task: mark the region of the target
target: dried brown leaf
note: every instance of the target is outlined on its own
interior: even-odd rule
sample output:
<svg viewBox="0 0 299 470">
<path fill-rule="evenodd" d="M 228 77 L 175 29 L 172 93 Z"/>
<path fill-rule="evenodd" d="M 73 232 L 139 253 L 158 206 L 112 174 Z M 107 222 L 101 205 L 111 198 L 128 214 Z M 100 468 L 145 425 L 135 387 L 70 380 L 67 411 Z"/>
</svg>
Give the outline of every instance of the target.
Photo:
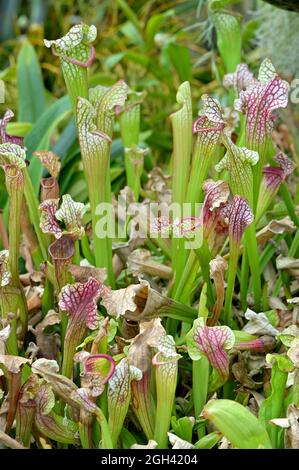
<svg viewBox="0 0 299 470">
<path fill-rule="evenodd" d="M 285 436 L 285 444 L 286 448 L 297 449 L 299 449 L 299 411 L 297 407 L 293 404 L 290 404 L 288 408 L 287 417 L 288 417 L 289 427 L 286 431 Z"/>
<path fill-rule="evenodd" d="M 295 225 L 288 216 L 284 218 L 279 220 L 274 220 L 270 221 L 267 225 L 257 232 L 256 236 L 258 244 L 263 244 L 276 235 L 286 233 L 293 233 L 296 229 Z"/>
<path fill-rule="evenodd" d="M 87 282 L 90 277 L 94 278 L 95 279 L 101 283 L 104 283 L 107 278 L 106 268 L 97 268 L 90 266 L 80 266 L 72 264 L 68 267 L 68 271 L 72 274 L 76 282 L 80 282 L 82 283 Z"/>
<path fill-rule="evenodd" d="M 213 316 L 208 319 L 208 325 L 211 326 L 215 325 L 220 315 L 223 304 L 225 292 L 224 273 L 227 269 L 228 265 L 224 258 L 218 255 L 217 255 L 215 259 L 211 260 L 209 264 L 210 266 L 210 277 L 214 282 L 216 293 L 216 302 L 213 311 Z"/>
</svg>

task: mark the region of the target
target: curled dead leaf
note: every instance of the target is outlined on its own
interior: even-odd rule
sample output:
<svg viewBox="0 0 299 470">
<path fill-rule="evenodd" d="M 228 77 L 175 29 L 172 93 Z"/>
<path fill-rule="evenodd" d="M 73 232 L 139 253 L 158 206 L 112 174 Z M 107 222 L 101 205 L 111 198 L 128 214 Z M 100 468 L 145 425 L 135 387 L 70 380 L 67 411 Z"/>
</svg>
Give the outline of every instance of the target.
<svg viewBox="0 0 299 470">
<path fill-rule="evenodd" d="M 172 300 L 164 297 L 159 293 L 151 288 L 148 282 L 143 279 L 139 284 L 131 285 L 126 288 L 115 291 L 111 291 L 107 296 L 103 297 L 102 302 L 110 315 L 118 317 L 124 316 L 129 319 L 135 321 L 145 321 L 158 316 L 161 308 L 170 304 Z"/>
<path fill-rule="evenodd" d="M 298 277 L 299 271 L 299 259 L 291 257 L 285 257 L 280 255 L 276 260 L 276 266 L 278 270 L 285 270 L 289 272 L 289 274 L 294 275 L 292 276 Z"/>
<path fill-rule="evenodd" d="M 193 449 L 195 448 L 194 445 L 187 441 L 182 439 L 174 434 L 174 433 L 169 432 L 167 433 L 168 435 L 169 441 L 172 446 L 172 449 Z"/>
<path fill-rule="evenodd" d="M 30 363 L 30 360 L 20 356 L 8 355 L 0 355 L 0 367 L 3 366 L 5 370 L 12 374 L 18 374 L 21 370 L 24 365 Z"/>
<path fill-rule="evenodd" d="M 72 399 L 72 393 L 78 389 L 74 382 L 66 377 L 58 373 L 59 367 L 56 361 L 42 358 L 35 361 L 32 365 L 32 372 L 40 376 L 49 384 L 50 384 L 55 394 L 56 394 L 72 407 L 78 408 L 77 402 Z"/>
<path fill-rule="evenodd" d="M 213 312 L 213 316 L 208 319 L 208 325 L 211 326 L 215 325 L 220 315 L 223 304 L 225 292 L 224 273 L 227 269 L 228 265 L 224 258 L 218 255 L 217 255 L 215 259 L 211 260 L 209 264 L 210 266 L 210 278 L 214 281 L 216 293 L 216 302 L 214 306 Z"/>
<path fill-rule="evenodd" d="M 192 321 L 196 316 L 196 310 L 162 295 L 158 291 L 154 290 L 146 280 L 141 280 L 139 284 L 133 284 L 125 288 L 114 291 L 105 286 L 102 286 L 101 293 L 101 302 L 105 307 L 109 315 L 118 317 L 124 317 L 130 320 L 139 322 L 144 321 L 148 321 L 154 318 L 175 315 L 177 312 L 186 313 L 186 321 Z"/>
<path fill-rule="evenodd" d="M 153 341 L 161 336 L 164 332 L 160 319 L 154 319 L 147 322 L 140 322 L 140 332 L 133 340 L 129 349 L 128 356 L 128 360 L 130 365 L 135 366 L 143 372 L 148 371 L 151 366 L 151 360 L 152 356 L 151 349 Z"/>
<path fill-rule="evenodd" d="M 257 382 L 252 378 L 250 374 L 250 370 L 248 370 L 248 365 L 245 354 L 239 352 L 238 355 L 238 361 L 233 363 L 232 368 L 232 372 L 235 378 L 242 386 L 247 388 L 251 390 L 255 390 L 260 388 L 262 384 L 262 382 Z"/>
<path fill-rule="evenodd" d="M 157 443 L 157 442 L 153 440 L 149 440 L 147 444 L 141 445 L 143 444 L 134 444 L 129 448 L 134 449 L 156 449 L 158 444 Z"/>
<path fill-rule="evenodd" d="M 256 313 L 248 308 L 245 314 L 245 318 L 250 321 L 243 327 L 243 331 L 245 331 L 250 334 L 255 335 L 264 335 L 277 336 L 278 330 L 272 326 L 267 316 L 263 312 L 259 313 Z"/>
<path fill-rule="evenodd" d="M 257 232 L 256 236 L 258 244 L 263 244 L 276 235 L 286 233 L 292 233 L 296 230 L 296 226 L 288 216 L 282 219 L 278 220 L 271 220 L 267 225 Z"/>
</svg>

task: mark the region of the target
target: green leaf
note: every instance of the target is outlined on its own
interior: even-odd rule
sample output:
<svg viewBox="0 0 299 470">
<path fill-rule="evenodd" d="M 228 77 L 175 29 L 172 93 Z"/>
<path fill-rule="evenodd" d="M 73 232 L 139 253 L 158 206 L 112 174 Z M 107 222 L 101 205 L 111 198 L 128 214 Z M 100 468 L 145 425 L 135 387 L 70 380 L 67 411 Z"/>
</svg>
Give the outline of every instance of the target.
<svg viewBox="0 0 299 470">
<path fill-rule="evenodd" d="M 32 123 L 36 122 L 39 117 L 45 110 L 45 93 L 41 70 L 37 56 L 33 46 L 32 46 L 28 40 L 25 40 L 20 50 L 17 60 L 17 77 L 18 99 L 18 121 L 32 122 Z"/>
<path fill-rule="evenodd" d="M 131 390 L 130 386 L 131 380 L 141 380 L 142 376 L 142 372 L 136 367 L 129 365 L 127 359 L 122 359 L 120 363 L 116 367 L 115 372 L 108 382 L 108 389 L 107 394 L 108 406 L 109 422 L 108 422 L 114 446 L 117 442 L 117 440 L 123 426 L 124 421 L 128 411 L 131 395 Z"/>
<path fill-rule="evenodd" d="M 47 150 L 50 145 L 50 138 L 54 130 L 57 126 L 67 115 L 71 111 L 69 98 L 66 96 L 59 99 L 50 106 L 40 117 L 24 140 L 24 144 L 27 148 L 29 157 L 35 150 Z M 42 175 L 42 165 L 38 158 L 33 158 L 31 162 L 29 171 L 31 176 L 36 193 L 38 193 L 41 175 Z"/>
<path fill-rule="evenodd" d="M 283 344 L 285 346 L 288 348 L 292 346 L 291 345 L 294 339 L 298 337 L 299 337 L 299 329 L 296 325 L 292 325 L 286 328 L 281 332 L 277 335 L 278 338 Z"/>
<path fill-rule="evenodd" d="M 150 58 L 144 54 L 143 54 L 129 50 L 130 51 L 127 51 L 125 55 L 126 59 L 142 66 L 146 68 L 147 67 L 149 66 L 150 62 Z"/>
<path fill-rule="evenodd" d="M 154 42 L 154 37 L 156 33 L 160 30 L 160 28 L 166 19 L 174 14 L 174 10 L 167 10 L 167 11 L 161 14 L 154 15 L 150 17 L 149 21 L 147 23 L 145 31 L 145 41 L 146 49 L 148 50 L 153 46 Z"/>
<path fill-rule="evenodd" d="M 208 318 L 209 312 L 207 308 L 207 284 L 205 283 L 202 288 L 202 289 L 199 302 L 198 312 L 198 316 L 203 318 L 206 319 Z"/>
<path fill-rule="evenodd" d="M 235 336 L 235 342 L 238 343 L 243 342 L 252 341 L 258 338 L 258 336 L 254 335 L 252 335 L 244 331 L 240 330 L 233 330 L 233 332 Z"/>
<path fill-rule="evenodd" d="M 60 158 L 63 167 L 68 163 L 69 159 L 72 159 L 76 153 L 80 154 L 80 149 L 78 143 L 76 142 L 77 136 L 77 131 L 75 123 L 73 119 L 71 119 L 68 125 L 64 129 L 60 135 L 52 149 L 54 153 L 56 153 Z M 62 192 L 66 192 L 63 189 Z"/>
<path fill-rule="evenodd" d="M 239 0 L 211 0 L 209 3 L 209 7 L 212 11 L 216 10 L 220 10 L 227 7 L 228 6 L 239 2 Z"/>
<path fill-rule="evenodd" d="M 16 136 L 24 137 L 31 131 L 32 127 L 32 123 L 26 122 L 12 122 L 7 124 L 6 130 L 9 135 Z"/>
<path fill-rule="evenodd" d="M 111 318 L 109 321 L 107 339 L 108 343 L 112 341 L 114 338 L 117 332 L 118 327 L 118 323 L 115 319 Z M 90 335 L 87 336 L 81 344 L 76 347 L 76 350 L 80 350 L 84 348 L 86 345 L 94 340 L 98 333 L 97 329 L 96 331 L 92 331 Z"/>
<path fill-rule="evenodd" d="M 173 416 L 171 419 L 171 426 L 176 436 L 189 442 L 192 442 L 192 432 L 193 424 L 189 417 L 186 416 L 179 419 Z"/>
<path fill-rule="evenodd" d="M 241 61 L 241 46 L 242 38 L 241 33 L 240 18 L 225 11 L 217 11 L 212 14 L 212 18 L 217 34 L 217 46 L 221 57 L 225 66 L 226 72 L 234 72 L 237 66 Z"/>
<path fill-rule="evenodd" d="M 242 41 L 243 47 L 249 46 L 252 42 L 256 36 L 256 32 L 260 24 L 260 22 L 259 18 L 255 18 L 248 21 L 247 20 L 245 24 L 243 24 L 242 37 Z"/>
<path fill-rule="evenodd" d="M 121 448 L 126 449 L 131 449 L 131 446 L 137 443 L 136 439 L 132 433 L 125 428 L 123 428 L 120 434 L 121 444 L 122 442 Z"/>
<path fill-rule="evenodd" d="M 276 311 L 277 310 L 268 310 L 270 311 L 266 311 L 265 314 L 269 320 L 272 326 L 276 328 L 279 324 L 279 316 Z"/>
<path fill-rule="evenodd" d="M 222 436 L 222 434 L 218 432 L 213 432 L 205 436 L 199 440 L 195 443 L 195 448 L 200 449 L 210 449 L 215 446 Z"/>
<path fill-rule="evenodd" d="M 126 0 L 117 0 L 118 7 L 120 8 L 126 17 L 134 26 L 137 30 L 141 32 L 142 30 L 142 25 L 137 16 Z"/>
<path fill-rule="evenodd" d="M 275 354 L 267 354 L 266 358 L 267 362 L 274 364 L 276 363 L 280 371 L 286 373 L 292 372 L 294 369 L 294 365 L 292 361 L 286 356 L 281 354 L 277 354 L 273 353 Z"/>
<path fill-rule="evenodd" d="M 259 420 L 267 430 L 274 448 L 276 448 L 280 430 L 269 422 L 271 419 L 280 418 L 284 403 L 286 385 L 288 373 L 284 368 L 288 369 L 288 364 L 286 364 L 288 358 L 280 359 L 284 357 L 277 354 L 268 354 L 266 357 L 267 361 L 272 363 L 271 380 L 271 395 L 262 402 L 259 411 Z"/>
<path fill-rule="evenodd" d="M 110 69 L 111 69 L 117 65 L 124 57 L 125 56 L 125 52 L 120 52 L 118 53 L 109 55 L 105 60 L 104 62 L 106 66 Z"/>
<path fill-rule="evenodd" d="M 192 65 L 190 53 L 187 47 L 182 45 L 171 42 L 166 47 L 167 52 L 171 62 L 176 71 L 177 72 L 181 82 L 186 81 L 190 81 L 192 78 Z"/>
<path fill-rule="evenodd" d="M 224 434 L 234 447 L 242 449 L 257 449 L 264 448 L 271 449 L 272 447 L 269 437 L 265 429 L 255 416 L 246 408 L 240 404 L 231 400 L 223 399 L 215 399 L 207 403 L 203 410 L 203 416 L 210 421 Z"/>
<path fill-rule="evenodd" d="M 143 39 L 140 33 L 133 23 L 129 22 L 125 22 L 120 28 L 120 30 L 123 34 L 125 36 L 135 45 L 140 46 L 142 49 L 144 42 L 143 44 Z"/>
</svg>

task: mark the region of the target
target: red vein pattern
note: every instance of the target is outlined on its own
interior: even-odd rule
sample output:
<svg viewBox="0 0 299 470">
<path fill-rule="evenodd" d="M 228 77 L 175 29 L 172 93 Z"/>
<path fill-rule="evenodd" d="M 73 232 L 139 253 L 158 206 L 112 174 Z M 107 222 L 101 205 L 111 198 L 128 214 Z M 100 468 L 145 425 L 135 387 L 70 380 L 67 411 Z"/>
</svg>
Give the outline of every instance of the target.
<svg viewBox="0 0 299 470">
<path fill-rule="evenodd" d="M 68 314 L 81 320 L 84 318 L 87 326 L 90 329 L 96 329 L 98 325 L 97 314 L 96 316 L 97 308 L 97 301 L 101 294 L 101 285 L 96 279 L 91 278 L 85 283 L 77 283 L 65 286 L 62 290 L 60 294 L 59 306 L 61 310 L 66 311 Z"/>
</svg>

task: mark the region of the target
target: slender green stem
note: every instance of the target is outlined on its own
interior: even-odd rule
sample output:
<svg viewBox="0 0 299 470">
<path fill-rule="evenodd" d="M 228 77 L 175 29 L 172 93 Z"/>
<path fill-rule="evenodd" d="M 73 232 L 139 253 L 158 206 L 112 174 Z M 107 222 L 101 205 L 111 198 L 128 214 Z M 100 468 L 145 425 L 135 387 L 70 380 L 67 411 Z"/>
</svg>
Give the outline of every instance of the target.
<svg viewBox="0 0 299 470">
<path fill-rule="evenodd" d="M 74 264 L 80 265 L 81 256 L 80 255 L 80 251 L 79 240 L 76 240 L 74 244 L 75 254 L 74 252 L 73 260 L 72 260 Z"/>
<path fill-rule="evenodd" d="M 243 252 L 241 270 L 240 291 L 240 297 L 242 310 L 245 311 L 247 306 L 248 283 L 249 279 L 249 262 L 247 252 L 245 248 L 244 247 Z"/>
<path fill-rule="evenodd" d="M 154 311 L 154 317 L 167 317 L 179 320 L 179 321 L 183 321 L 187 323 L 192 323 L 194 319 L 197 315 L 197 310 L 187 305 L 180 302 L 174 300 L 168 299 L 168 302 L 163 304 Z"/>
<path fill-rule="evenodd" d="M 92 444 L 92 428 L 93 416 L 92 414 L 87 412 L 83 409 L 84 410 L 80 410 L 79 432 L 80 437 L 81 445 L 83 449 L 90 449 L 93 447 Z"/>
<path fill-rule="evenodd" d="M 203 183 L 207 176 L 209 169 L 211 165 L 211 161 L 212 153 L 208 150 L 204 149 L 200 143 L 199 139 L 197 139 L 194 150 L 193 154 L 189 180 L 186 201 L 193 203 L 197 203 L 201 200 L 202 194 L 202 187 Z"/>
<path fill-rule="evenodd" d="M 179 282 L 176 288 L 172 293 L 172 297 L 176 300 L 179 300 L 184 303 L 187 303 L 187 299 L 190 297 L 190 293 L 200 266 L 199 258 L 194 250 L 191 250 L 187 259 L 183 273 Z"/>
<path fill-rule="evenodd" d="M 46 277 L 45 282 L 45 284 L 43 293 L 42 298 L 42 310 L 43 316 L 47 314 L 49 310 L 54 308 L 54 287 Z"/>
<path fill-rule="evenodd" d="M 41 253 L 43 259 L 46 260 L 47 258 L 47 253 L 45 237 L 40 228 L 40 215 L 39 206 L 30 176 L 26 167 L 23 171 L 24 179 L 24 193 L 25 197 L 28 207 L 30 219 L 34 227 L 35 232 L 38 240 Z"/>
<path fill-rule="evenodd" d="M 245 249 L 247 250 L 247 254 L 250 268 L 252 276 L 253 287 L 254 301 L 256 310 L 259 311 L 260 307 L 261 297 L 261 275 L 259 261 L 259 255 L 257 242 L 255 228 L 254 224 L 250 224 L 247 228 L 245 232 L 244 241 Z"/>
<path fill-rule="evenodd" d="M 279 244 L 281 240 L 283 240 L 286 235 L 287 234 L 280 234 L 282 235 L 278 235 L 273 238 L 273 243 L 268 243 L 265 248 L 261 254 L 260 259 L 260 264 L 261 272 L 263 272 L 269 262 L 277 250 L 278 244 Z M 299 236 L 298 238 L 298 244 L 299 242 Z"/>
<path fill-rule="evenodd" d="M 112 262 L 112 240 L 111 235 L 108 234 L 106 238 L 106 243 L 107 255 L 106 253 L 107 261 L 107 267 L 106 265 L 109 283 L 111 287 L 115 287 L 115 281 Z M 106 190 L 105 201 L 110 204 L 111 204 L 112 199 L 111 190 L 111 185 L 110 174 L 109 165 L 110 159 L 109 159 L 107 167 L 106 178 Z"/>
<path fill-rule="evenodd" d="M 146 151 L 135 145 L 129 148 L 125 148 L 125 162 L 127 178 L 127 182 L 128 186 L 133 190 L 134 197 L 137 202 L 139 199 L 141 185 L 140 180 L 142 174 L 144 162 L 144 156 Z"/>
<path fill-rule="evenodd" d="M 101 395 L 100 395 L 98 399 L 99 407 L 100 407 L 102 411 L 106 418 L 108 414 L 108 405 L 107 394 L 107 390 L 105 387 L 105 389 Z"/>
<path fill-rule="evenodd" d="M 138 18 L 135 13 L 130 7 L 128 3 L 124 0 L 117 0 L 117 3 L 119 7 L 123 12 L 129 21 L 135 26 L 138 31 L 138 32 L 142 33 L 143 31 L 142 25 L 139 21 Z"/>
<path fill-rule="evenodd" d="M 282 282 L 282 277 L 280 276 L 275 283 L 275 284 L 272 291 L 272 295 L 274 296 L 278 296 L 278 295 L 283 283 Z"/>
<path fill-rule="evenodd" d="M 265 425 L 272 443 L 274 449 L 277 447 L 277 440 L 279 431 L 278 427 L 272 425 L 269 421 L 271 419 L 280 418 L 285 396 L 285 390 L 288 374 L 289 373 L 281 371 L 276 363 L 274 363 L 272 368 L 271 375 L 271 394 L 262 404 L 260 408 L 259 414 L 259 418 Z"/>
<path fill-rule="evenodd" d="M 289 256 L 291 257 L 295 257 L 299 247 L 299 227 L 296 232 L 295 237 L 294 237 L 291 245 L 289 251 Z"/>
<path fill-rule="evenodd" d="M 172 255 L 171 240 L 169 239 L 165 239 L 161 237 L 157 237 L 151 240 L 158 248 L 160 248 L 164 255 L 170 260 Z"/>
<path fill-rule="evenodd" d="M 299 219 L 296 213 L 296 207 L 286 183 L 284 182 L 283 182 L 280 187 L 280 188 L 279 192 L 285 204 L 289 215 L 291 219 L 298 228 L 299 226 Z"/>
<path fill-rule="evenodd" d="M 195 418 L 198 419 L 205 404 L 206 404 L 208 391 L 209 373 L 209 361 L 204 355 L 200 360 L 192 361 L 192 390 L 193 400 L 194 404 Z M 200 428 L 198 434 L 198 438 L 203 437 L 204 433 L 204 428 Z"/>
<path fill-rule="evenodd" d="M 174 291 L 171 296 L 176 300 L 180 301 L 184 304 L 190 304 L 190 298 L 192 295 L 192 291 L 194 287 L 194 283 L 200 266 L 199 259 L 197 255 L 194 250 L 191 250 L 186 262 L 185 268 L 180 280 L 176 289 L 174 285 Z M 178 323 L 173 321 L 175 319 L 183 321 L 186 325 L 185 326 L 183 322 L 182 328 L 181 335 L 185 335 L 186 331 L 185 331 L 188 327 L 187 325 L 193 322 L 194 317 L 184 313 L 178 315 L 178 311 L 174 312 L 171 312 L 168 316 L 166 327 L 168 334 L 176 335 L 176 332 Z"/>
<path fill-rule="evenodd" d="M 102 438 L 102 448 L 105 449 L 112 449 L 114 448 L 110 431 L 106 418 L 101 409 L 99 409 L 98 414 L 97 412 L 96 418 L 99 423 L 101 428 Z"/>
<path fill-rule="evenodd" d="M 266 282 L 263 287 L 262 292 L 262 311 L 265 312 L 269 310 L 270 309 L 269 304 L 269 295 L 268 282 Z"/>
<path fill-rule="evenodd" d="M 247 139 L 246 144 L 247 147 L 252 150 L 257 151 L 259 155 L 259 159 L 256 165 L 254 165 L 252 170 L 253 172 L 253 206 L 254 212 L 256 212 L 259 195 L 263 175 L 262 171 L 266 161 L 269 155 L 273 155 L 275 152 L 271 138 L 265 137 L 262 141 L 258 143 L 252 142 Z M 266 137 L 266 129 L 265 131 L 265 135 Z"/>
<path fill-rule="evenodd" d="M 62 365 L 61 370 L 61 374 L 71 379 L 73 374 L 73 359 L 77 346 L 79 345 L 87 330 L 84 324 L 82 326 L 82 322 L 77 322 L 75 317 L 71 317 L 68 319 L 68 323 L 64 340 L 63 357 Z"/>
<path fill-rule="evenodd" d="M 198 257 L 199 257 L 202 276 L 204 281 L 207 285 L 208 302 L 208 306 L 212 308 L 214 304 L 214 297 L 210 276 L 210 272 L 209 263 L 211 260 L 211 256 L 207 241 L 205 240 L 204 239 L 202 246 L 197 250 L 196 251 Z"/>
<path fill-rule="evenodd" d="M 90 247 L 88 237 L 85 235 L 84 235 L 81 240 L 81 248 L 83 255 L 87 260 L 90 264 L 95 265 L 95 259 Z"/>
<path fill-rule="evenodd" d="M 25 240 L 36 270 L 39 271 L 40 267 L 44 260 L 38 240 L 33 227 L 30 220 L 28 208 L 26 201 L 23 199 L 21 219 L 21 230 L 23 234 L 24 240 Z"/>
<path fill-rule="evenodd" d="M 226 292 L 224 310 L 224 322 L 226 325 L 231 326 L 233 322 L 232 313 L 232 302 L 235 284 L 235 280 L 236 276 L 238 259 L 238 253 L 239 247 L 231 246 L 230 256 L 229 261 L 228 276 Z"/>
</svg>

